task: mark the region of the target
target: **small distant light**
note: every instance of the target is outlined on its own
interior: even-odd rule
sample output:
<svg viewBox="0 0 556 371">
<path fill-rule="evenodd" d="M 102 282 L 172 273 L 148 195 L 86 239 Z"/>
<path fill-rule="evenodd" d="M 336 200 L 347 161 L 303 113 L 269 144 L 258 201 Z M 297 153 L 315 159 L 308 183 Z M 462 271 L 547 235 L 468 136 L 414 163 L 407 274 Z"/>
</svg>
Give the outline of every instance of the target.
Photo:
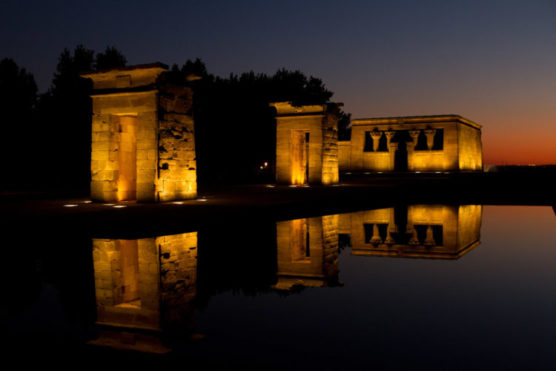
<svg viewBox="0 0 556 371">
<path fill-rule="evenodd" d="M 276 185 L 269 184 L 265 186 L 268 188 L 274 188 L 275 186 Z"/>
<path fill-rule="evenodd" d="M 434 172 L 437 174 L 441 174 L 443 172 L 438 171 Z"/>
<path fill-rule="evenodd" d="M 197 200 L 197 201 L 204 202 L 208 201 L 207 200 L 206 198 L 200 198 L 198 199 Z"/>
<path fill-rule="evenodd" d="M 90 200 L 86 200 L 82 202 L 85 204 L 89 204 L 93 202 Z"/>
<path fill-rule="evenodd" d="M 421 171 L 415 171 L 415 173 L 421 173 Z"/>
<path fill-rule="evenodd" d="M 268 162 L 264 162 L 264 165 L 265 167 L 268 166 Z"/>
<path fill-rule="evenodd" d="M 309 185 L 304 185 L 301 187 L 308 188 L 311 186 Z"/>
<path fill-rule="evenodd" d="M 342 186 L 342 184 L 334 184 L 331 186 L 335 187 Z"/>
<path fill-rule="evenodd" d="M 106 206 L 114 206 L 114 204 L 112 203 L 106 203 L 102 205 Z"/>
<path fill-rule="evenodd" d="M 349 172 L 344 173 L 347 175 L 351 175 L 353 173 Z"/>
<path fill-rule="evenodd" d="M 364 172 L 364 174 L 368 174 L 367 175 L 371 173 L 369 172 Z"/>
<path fill-rule="evenodd" d="M 180 205 L 184 203 L 183 201 L 174 201 L 173 204 L 175 204 Z"/>
<path fill-rule="evenodd" d="M 380 171 L 376 173 L 381 174 L 384 172 Z"/>
<path fill-rule="evenodd" d="M 289 185 L 289 187 L 295 188 L 299 186 L 294 184 L 293 185 Z"/>
<path fill-rule="evenodd" d="M 128 206 L 126 205 L 115 205 L 112 207 L 117 208 L 124 208 Z"/>
<path fill-rule="evenodd" d="M 67 207 L 69 208 L 72 207 L 76 207 L 79 205 L 75 204 L 66 204 L 62 206 Z"/>
<path fill-rule="evenodd" d="M 260 166 L 261 171 L 263 168 L 264 170 L 264 166 Z"/>
</svg>

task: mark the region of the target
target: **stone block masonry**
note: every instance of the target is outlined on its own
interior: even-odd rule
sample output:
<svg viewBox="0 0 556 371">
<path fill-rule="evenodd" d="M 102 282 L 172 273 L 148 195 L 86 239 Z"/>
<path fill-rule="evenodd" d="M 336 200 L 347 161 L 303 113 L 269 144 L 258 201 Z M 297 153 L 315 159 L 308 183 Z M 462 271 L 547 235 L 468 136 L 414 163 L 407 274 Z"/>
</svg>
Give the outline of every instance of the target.
<svg viewBox="0 0 556 371">
<path fill-rule="evenodd" d="M 270 104 L 277 110 L 276 125 L 276 183 L 281 184 L 299 185 L 308 184 L 333 184 L 339 182 L 337 132 L 338 112 L 342 104 L 330 103 L 319 105 L 311 105 L 295 106 L 288 102 L 279 102 Z"/>
<path fill-rule="evenodd" d="M 130 200 L 140 202 L 168 201 L 195 198 L 197 194 L 197 183 L 194 123 L 192 112 L 192 87 L 168 83 L 165 77 L 166 67 L 159 63 L 117 69 L 88 73 L 81 76 L 93 80 L 92 151 L 91 156 L 91 198 L 96 201 L 109 202 Z"/>
</svg>

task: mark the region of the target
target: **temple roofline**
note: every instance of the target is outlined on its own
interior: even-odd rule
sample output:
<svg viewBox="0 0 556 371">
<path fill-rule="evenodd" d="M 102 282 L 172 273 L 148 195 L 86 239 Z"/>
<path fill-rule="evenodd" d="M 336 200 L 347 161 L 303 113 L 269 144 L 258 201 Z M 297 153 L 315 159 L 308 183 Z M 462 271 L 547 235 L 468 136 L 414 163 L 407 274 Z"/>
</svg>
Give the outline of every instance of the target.
<svg viewBox="0 0 556 371">
<path fill-rule="evenodd" d="M 160 62 L 153 62 L 153 63 L 134 65 L 127 66 L 116 68 L 105 69 L 95 70 L 82 71 L 79 76 L 86 78 L 90 78 L 90 75 L 102 74 L 104 73 L 122 71 L 129 71 L 139 69 L 157 69 L 168 70 L 168 65 Z"/>
<path fill-rule="evenodd" d="M 407 124 L 430 123 L 437 123 L 453 121 L 457 121 L 479 130 L 483 127 L 482 126 L 474 122 L 459 115 L 453 114 L 446 114 L 442 115 L 414 116 L 386 117 L 372 118 L 363 118 L 350 120 L 353 126 L 363 125 L 396 124 Z"/>
</svg>

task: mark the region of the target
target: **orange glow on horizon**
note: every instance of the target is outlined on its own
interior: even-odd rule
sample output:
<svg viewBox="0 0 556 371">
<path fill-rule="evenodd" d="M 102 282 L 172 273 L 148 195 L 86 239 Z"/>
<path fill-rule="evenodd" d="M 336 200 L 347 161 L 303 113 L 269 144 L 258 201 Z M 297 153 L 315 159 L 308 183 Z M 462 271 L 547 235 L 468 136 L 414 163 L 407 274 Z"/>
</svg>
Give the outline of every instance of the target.
<svg viewBox="0 0 556 371">
<path fill-rule="evenodd" d="M 483 126 L 483 147 L 485 164 L 508 165 L 552 165 L 556 164 L 556 130 L 523 130 L 507 132 L 497 136 L 495 131 L 487 128 Z"/>
</svg>

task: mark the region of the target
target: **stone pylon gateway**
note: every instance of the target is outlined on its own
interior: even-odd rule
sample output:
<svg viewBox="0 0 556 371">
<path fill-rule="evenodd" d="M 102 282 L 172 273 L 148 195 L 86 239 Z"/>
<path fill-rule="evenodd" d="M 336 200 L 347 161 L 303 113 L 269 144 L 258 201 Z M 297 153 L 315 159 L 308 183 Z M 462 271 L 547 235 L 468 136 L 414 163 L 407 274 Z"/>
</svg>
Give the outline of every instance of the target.
<svg viewBox="0 0 556 371">
<path fill-rule="evenodd" d="M 330 103 L 319 105 L 308 105 L 296 106 L 289 102 L 270 103 L 276 110 L 276 183 L 281 184 L 299 185 L 308 184 L 337 184 L 339 180 L 337 129 L 339 109 L 344 105 L 340 103 Z"/>
<path fill-rule="evenodd" d="M 145 64 L 104 71 L 85 73 L 80 76 L 93 80 L 92 105 L 91 198 L 96 201 L 110 202 L 130 200 L 140 202 L 166 201 L 195 198 L 197 194 L 197 185 L 194 122 L 192 114 L 192 90 L 190 86 L 176 85 L 167 81 L 166 76 L 167 67 L 161 63 Z"/>
</svg>

